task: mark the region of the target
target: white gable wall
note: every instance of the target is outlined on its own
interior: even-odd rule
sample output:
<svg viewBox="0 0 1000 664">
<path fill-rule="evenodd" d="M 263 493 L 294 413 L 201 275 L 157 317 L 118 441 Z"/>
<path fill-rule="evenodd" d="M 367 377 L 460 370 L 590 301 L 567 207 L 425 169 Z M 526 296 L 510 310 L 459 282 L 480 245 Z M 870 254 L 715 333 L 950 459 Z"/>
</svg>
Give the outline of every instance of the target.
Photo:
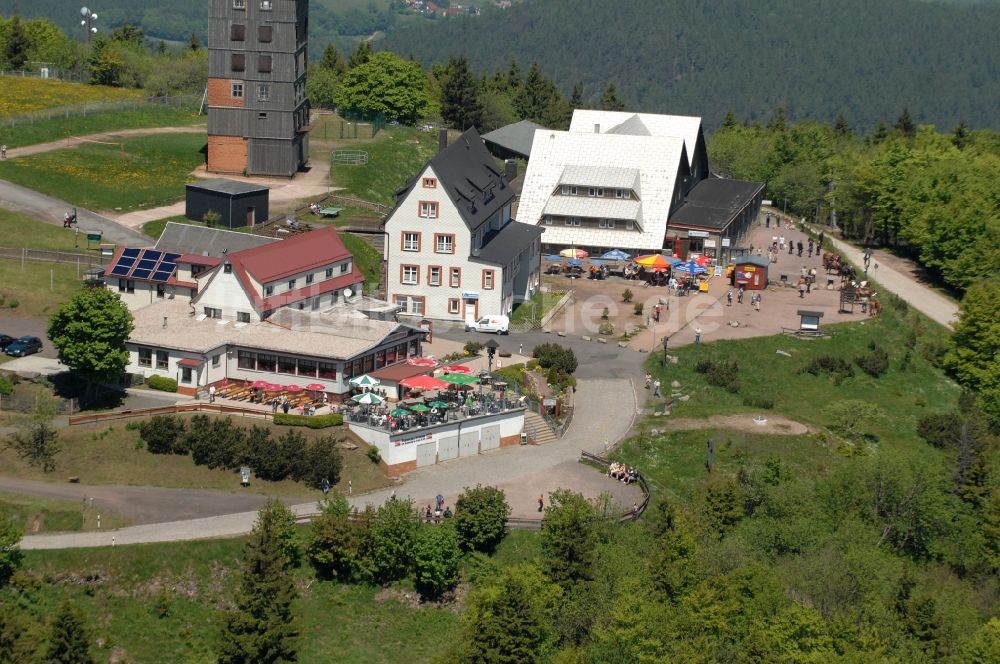
<svg viewBox="0 0 1000 664">
<path fill-rule="evenodd" d="M 260 315 L 255 309 L 249 296 L 244 290 L 235 272 L 226 273 L 223 266 L 219 266 L 209 275 L 201 278 L 201 291 L 192 301 L 198 315 L 203 314 L 206 307 L 222 310 L 222 318 L 235 320 L 238 312 L 250 313 L 250 322 L 256 322 L 260 321 Z"/>
</svg>

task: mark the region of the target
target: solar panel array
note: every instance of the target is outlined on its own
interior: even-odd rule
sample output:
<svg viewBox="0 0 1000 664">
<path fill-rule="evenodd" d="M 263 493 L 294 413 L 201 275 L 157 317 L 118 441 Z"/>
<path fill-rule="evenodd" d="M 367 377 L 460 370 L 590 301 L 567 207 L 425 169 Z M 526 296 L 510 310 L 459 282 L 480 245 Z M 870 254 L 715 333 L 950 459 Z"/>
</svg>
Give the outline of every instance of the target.
<svg viewBox="0 0 1000 664">
<path fill-rule="evenodd" d="M 167 282 L 176 270 L 176 261 L 180 254 L 148 249 L 128 248 L 123 250 L 122 254 L 109 272 L 111 276 L 160 282 Z"/>
</svg>

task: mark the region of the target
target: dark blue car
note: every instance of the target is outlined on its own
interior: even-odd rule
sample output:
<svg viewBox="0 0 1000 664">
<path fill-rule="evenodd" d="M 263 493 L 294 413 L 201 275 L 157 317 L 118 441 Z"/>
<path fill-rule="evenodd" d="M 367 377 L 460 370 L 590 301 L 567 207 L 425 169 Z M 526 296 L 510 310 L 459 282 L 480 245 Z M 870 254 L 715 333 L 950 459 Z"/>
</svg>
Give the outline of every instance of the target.
<svg viewBox="0 0 1000 664">
<path fill-rule="evenodd" d="M 15 357 L 21 357 L 39 352 L 43 349 L 43 344 L 39 338 L 32 336 L 24 336 L 9 344 L 4 350 L 5 354 Z"/>
<path fill-rule="evenodd" d="M 16 341 L 16 338 L 10 336 L 5 334 L 0 334 L 0 350 L 4 350 L 12 343 Z"/>
</svg>

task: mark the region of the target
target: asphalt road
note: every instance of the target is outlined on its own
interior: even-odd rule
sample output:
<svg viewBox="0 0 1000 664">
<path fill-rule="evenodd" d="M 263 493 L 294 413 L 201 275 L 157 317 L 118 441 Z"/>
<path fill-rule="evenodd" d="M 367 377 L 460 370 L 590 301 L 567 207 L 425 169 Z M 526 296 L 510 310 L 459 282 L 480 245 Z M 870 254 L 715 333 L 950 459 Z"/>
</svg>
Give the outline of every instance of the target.
<svg viewBox="0 0 1000 664">
<path fill-rule="evenodd" d="M 27 335 L 36 336 L 43 341 L 43 349 L 38 355 L 42 357 L 53 359 L 57 357 L 56 349 L 46 335 L 47 326 L 46 321 L 30 318 L 20 317 L 0 314 L 0 334 L 5 334 L 16 338 Z"/>
<path fill-rule="evenodd" d="M 62 225 L 63 215 L 73 207 L 70 203 L 20 186 L 5 180 L 0 180 L 0 207 L 24 213 L 53 225 Z M 104 241 L 131 246 L 152 246 L 153 240 L 140 232 L 126 227 L 108 218 L 78 207 L 78 225 L 81 232 L 101 230 Z"/>
</svg>

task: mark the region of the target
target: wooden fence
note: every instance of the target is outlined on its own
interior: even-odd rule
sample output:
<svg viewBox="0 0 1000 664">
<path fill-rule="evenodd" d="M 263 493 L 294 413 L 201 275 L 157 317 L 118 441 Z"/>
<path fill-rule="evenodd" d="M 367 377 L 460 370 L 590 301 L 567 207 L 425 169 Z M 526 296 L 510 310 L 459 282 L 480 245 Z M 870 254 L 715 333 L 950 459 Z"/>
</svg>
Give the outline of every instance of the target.
<svg viewBox="0 0 1000 664">
<path fill-rule="evenodd" d="M 198 402 L 187 404 L 177 404 L 159 407 L 98 413 L 89 413 L 69 417 L 69 425 L 96 424 L 111 421 L 144 417 L 192 412 L 208 412 L 220 414 L 228 414 L 249 417 L 255 417 L 267 420 L 272 418 L 272 412 L 221 404 Z"/>
<path fill-rule="evenodd" d="M 644 496 L 643 501 L 638 505 L 638 509 L 629 510 L 620 516 L 620 521 L 635 520 L 644 513 L 650 502 L 651 496 L 648 484 L 643 475 L 637 471 L 637 479 Z M 581 451 L 581 461 L 605 468 L 611 465 L 611 461 L 603 457 L 589 453 L 585 451 Z"/>
<path fill-rule="evenodd" d="M 86 267 L 103 267 L 108 260 L 96 253 L 70 252 L 20 248 L 0 247 L 0 259 L 65 264 L 76 264 Z"/>
</svg>

